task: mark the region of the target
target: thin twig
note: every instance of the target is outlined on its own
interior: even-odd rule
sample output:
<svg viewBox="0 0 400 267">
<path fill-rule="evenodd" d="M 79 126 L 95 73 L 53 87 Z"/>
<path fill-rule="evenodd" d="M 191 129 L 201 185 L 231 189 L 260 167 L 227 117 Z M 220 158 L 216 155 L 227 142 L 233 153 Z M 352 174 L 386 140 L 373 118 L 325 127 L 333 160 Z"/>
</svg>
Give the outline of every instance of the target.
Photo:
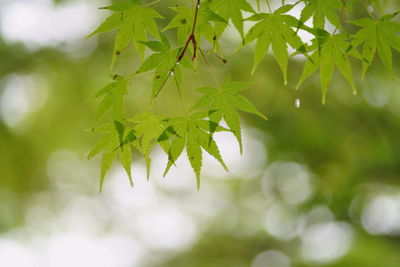
<svg viewBox="0 0 400 267">
<path fill-rule="evenodd" d="M 203 51 L 200 47 L 199 49 L 200 53 L 202 56 L 208 68 L 208 69 L 212 76 L 215 81 L 218 88 L 220 87 L 220 85 L 216 77 L 214 72 L 213 72 L 209 63 L 203 52 Z"/>
<path fill-rule="evenodd" d="M 152 72 L 140 73 L 134 73 L 126 77 L 128 78 L 125 78 L 129 80 L 145 77 L 149 75 L 151 75 L 157 72 L 155 71 L 150 71 Z"/>
<path fill-rule="evenodd" d="M 190 44 L 191 42 L 192 44 L 194 49 L 194 53 L 192 57 L 193 61 L 196 57 L 197 43 L 195 37 L 195 33 L 198 17 L 198 16 L 201 0 L 196 0 L 195 14 L 194 17 L 191 32 L 188 37 L 183 48 L 183 49 L 179 55 L 174 65 L 165 79 L 160 88 L 155 95 L 156 98 L 160 92 L 166 83 L 166 81 L 169 79 L 171 72 L 172 74 L 175 68 L 182 60 L 185 55 Z"/>
<path fill-rule="evenodd" d="M 167 76 L 160 87 L 160 89 L 156 92 L 155 97 L 156 98 L 160 92 L 161 90 L 165 85 L 167 81 L 171 75 L 171 72 L 173 71 L 169 71 Z"/>
<path fill-rule="evenodd" d="M 198 14 L 200 6 L 200 4 L 201 0 L 197 0 L 197 4 L 195 8 L 196 8 L 195 10 L 195 14 L 193 23 L 192 30 L 191 34 L 194 34 L 197 22 Z"/>
</svg>

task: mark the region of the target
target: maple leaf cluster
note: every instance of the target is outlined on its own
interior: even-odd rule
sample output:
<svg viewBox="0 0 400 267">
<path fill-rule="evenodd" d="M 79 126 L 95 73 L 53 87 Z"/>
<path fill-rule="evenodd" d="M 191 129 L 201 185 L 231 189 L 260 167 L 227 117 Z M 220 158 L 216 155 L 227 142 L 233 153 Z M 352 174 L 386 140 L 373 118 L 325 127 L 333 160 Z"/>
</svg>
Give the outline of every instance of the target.
<svg viewBox="0 0 400 267">
<path fill-rule="evenodd" d="M 229 131 L 235 136 L 242 152 L 242 141 L 239 111 L 255 114 L 263 119 L 267 118 L 246 98 L 239 93 L 250 84 L 226 78 L 221 86 L 215 76 L 216 87 L 208 86 L 196 89 L 202 95 L 188 111 L 185 107 L 183 96 L 183 68 L 196 71 L 200 57 L 209 65 L 202 44 L 207 41 L 212 47 L 208 53 L 214 54 L 226 64 L 220 40 L 227 27 L 232 24 L 242 38 L 241 47 L 255 42 L 252 73 L 256 72 L 257 67 L 270 50 L 281 70 L 284 84 L 287 85 L 287 71 L 290 57 L 297 54 L 305 55 L 305 60 L 303 72 L 297 84 L 297 88 L 318 69 L 324 104 L 336 68 L 349 83 L 355 95 L 357 91 L 352 69 L 352 60 L 361 61 L 363 80 L 377 53 L 385 68 L 393 74 L 392 49 L 400 51 L 400 24 L 394 21 L 397 13 L 378 15 L 383 13 L 380 1 L 374 0 L 300 0 L 294 3 L 286 3 L 280 0 L 281 5 L 273 10 L 268 0 L 264 1 L 256 0 L 256 8 L 247 0 L 194 0 L 192 6 L 175 5 L 171 8 L 175 15 L 161 27 L 159 22 L 166 19 L 153 7 L 163 1 L 156 0 L 152 2 L 142 3 L 138 0 L 133 0 L 102 8 L 113 12 L 90 36 L 115 30 L 114 50 L 111 62 L 111 71 L 123 53 L 131 46 L 135 47 L 141 58 L 141 65 L 131 76 L 113 75 L 113 81 L 95 94 L 95 98 L 101 99 L 97 112 L 97 122 L 107 120 L 104 124 L 95 127 L 94 131 L 104 134 L 87 157 L 92 158 L 102 151 L 100 189 L 113 162 L 118 156 L 132 184 L 132 148 L 144 155 L 149 176 L 151 162 L 150 153 L 154 145 L 158 144 L 167 155 L 168 159 L 164 176 L 186 148 L 186 153 L 197 178 L 197 184 L 199 188 L 203 152 L 209 153 L 228 171 L 213 136 L 218 131 Z M 153 74 L 151 94 L 152 104 L 169 80 L 176 86 L 185 116 L 179 117 L 168 117 L 149 111 L 144 111 L 132 117 L 127 117 L 125 110 L 125 99 L 130 81 L 144 74 Z M 366 17 L 347 19 L 354 9 L 365 6 Z M 299 31 L 305 31 L 314 36 L 310 42 L 303 42 Z M 361 28 L 354 32 L 346 31 L 350 24 Z M 302 8 L 298 17 L 291 15 L 294 8 Z M 171 45 L 171 31 L 175 33 L 175 47 Z M 253 24 L 246 33 L 244 25 L 248 22 Z M 226 124 L 226 128 L 220 125 L 223 120 Z M 145 57 L 147 49 L 150 55 Z M 335 29 L 329 29 L 328 24 Z M 290 54 L 290 49 L 296 52 Z M 371 7 L 375 8 L 371 13 Z"/>
</svg>

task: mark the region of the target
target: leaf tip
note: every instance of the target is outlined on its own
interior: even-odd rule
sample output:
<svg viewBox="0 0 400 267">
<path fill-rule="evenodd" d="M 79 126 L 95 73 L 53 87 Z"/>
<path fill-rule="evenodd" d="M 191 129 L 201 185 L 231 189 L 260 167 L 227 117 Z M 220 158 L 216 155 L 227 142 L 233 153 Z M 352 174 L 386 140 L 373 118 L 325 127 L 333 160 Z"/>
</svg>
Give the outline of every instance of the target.
<svg viewBox="0 0 400 267">
<path fill-rule="evenodd" d="M 223 167 L 225 171 L 229 173 L 230 172 L 228 167 L 224 164 Z"/>
<path fill-rule="evenodd" d="M 99 190 L 99 194 L 101 194 L 103 190 L 103 186 L 104 178 L 103 176 L 100 180 Z"/>
<path fill-rule="evenodd" d="M 300 86 L 301 86 L 301 82 L 298 82 L 295 87 L 295 90 L 299 90 Z"/>
<path fill-rule="evenodd" d="M 129 177 L 130 186 L 133 188 L 134 188 L 134 185 L 133 180 L 131 175 L 128 175 Z"/>
</svg>

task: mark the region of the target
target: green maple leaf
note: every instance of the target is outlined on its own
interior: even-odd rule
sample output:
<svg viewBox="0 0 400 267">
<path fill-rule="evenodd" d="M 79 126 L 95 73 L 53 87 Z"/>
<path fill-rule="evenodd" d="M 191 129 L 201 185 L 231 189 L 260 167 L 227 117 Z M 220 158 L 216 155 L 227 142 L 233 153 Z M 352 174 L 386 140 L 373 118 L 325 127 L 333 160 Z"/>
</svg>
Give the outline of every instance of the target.
<svg viewBox="0 0 400 267">
<path fill-rule="evenodd" d="M 215 112 L 213 116 L 213 121 L 219 123 L 220 119 L 223 117 L 228 126 L 237 139 L 239 144 L 241 153 L 242 153 L 242 144 L 240 123 L 238 111 L 239 110 L 257 115 L 265 120 L 267 118 L 260 112 L 257 109 L 247 98 L 238 93 L 246 88 L 250 84 L 242 82 L 234 82 L 228 77 L 220 88 L 208 87 L 203 87 L 196 90 L 204 94 L 195 104 L 192 109 L 203 107 L 207 107 L 220 112 Z"/>
<path fill-rule="evenodd" d="M 136 73 L 141 73 L 150 71 L 155 70 L 154 72 L 152 90 L 152 97 L 156 97 L 160 90 L 164 85 L 166 81 L 171 75 L 175 75 L 178 84 L 182 85 L 182 80 L 181 69 L 179 65 L 177 65 L 177 59 L 181 50 L 181 48 L 170 49 L 169 44 L 154 41 L 150 42 L 144 42 L 144 44 L 156 52 L 151 55 L 143 62 L 139 68 Z M 183 61 L 181 65 L 185 65 L 185 61 Z"/>
<path fill-rule="evenodd" d="M 197 188 L 200 189 L 200 176 L 202 165 L 202 149 L 215 158 L 222 166 L 227 171 L 229 171 L 221 156 L 217 145 L 212 136 L 213 132 L 227 130 L 211 120 L 204 119 L 208 116 L 209 112 L 198 112 L 186 117 L 171 118 L 167 120 L 169 126 L 164 130 L 163 134 L 159 137 L 158 142 L 163 142 L 165 144 L 163 147 L 168 156 L 168 162 L 164 174 L 165 177 L 171 167 L 182 153 L 185 147 L 186 147 L 187 156 L 193 169 L 196 174 Z"/>
<path fill-rule="evenodd" d="M 325 20 L 327 20 L 333 25 L 339 29 L 343 29 L 342 28 L 339 17 L 335 10 L 344 8 L 343 1 L 339 0 L 304 0 L 305 6 L 301 13 L 300 20 L 303 23 L 307 22 L 312 16 L 313 20 L 313 24 L 314 28 L 325 29 Z"/>
<path fill-rule="evenodd" d="M 296 87 L 298 89 L 305 79 L 306 79 L 319 68 L 320 80 L 322 91 L 322 102 L 325 103 L 327 91 L 332 79 L 336 66 L 339 71 L 346 79 L 350 84 L 353 90 L 353 93 L 356 94 L 356 88 L 354 84 L 351 66 L 348 58 L 348 54 L 361 59 L 361 57 L 350 43 L 348 42 L 349 38 L 346 34 L 336 34 L 330 35 L 327 31 L 320 30 L 320 36 L 313 40 L 313 44 L 312 47 L 318 48 L 307 58 L 302 75 Z"/>
<path fill-rule="evenodd" d="M 87 37 L 89 37 L 95 34 L 106 32 L 117 29 L 115 40 L 113 57 L 111 65 L 111 69 L 112 69 L 121 53 L 134 41 L 136 48 L 143 58 L 145 45 L 139 43 L 142 41 L 147 41 L 147 33 L 149 33 L 155 37 L 160 38 L 158 27 L 154 19 L 160 18 L 158 19 L 164 18 L 158 12 L 151 8 L 140 5 L 138 0 L 129 2 L 121 3 L 103 8 L 117 13 L 110 16 L 92 33 Z"/>
<path fill-rule="evenodd" d="M 297 50 L 304 44 L 292 28 L 294 26 L 298 23 L 297 19 L 289 15 L 284 14 L 293 8 L 295 5 L 285 5 L 271 14 L 264 13 L 256 14 L 246 20 L 259 21 L 249 31 L 246 36 L 246 42 L 248 43 L 254 40 L 257 40 L 255 52 L 254 62 L 252 72 L 253 74 L 257 66 L 268 51 L 271 45 L 275 57 L 282 71 L 285 85 L 287 84 L 287 69 L 289 56 L 288 53 L 288 44 L 293 48 Z"/>
<path fill-rule="evenodd" d="M 103 125 L 93 131 L 99 131 L 103 133 L 104 135 L 92 149 L 87 156 L 89 160 L 96 156 L 98 154 L 103 151 L 101 162 L 100 187 L 100 193 L 102 190 L 103 186 L 106 175 L 111 167 L 114 160 L 119 156 L 120 161 L 126 172 L 128 176 L 131 185 L 133 188 L 133 181 L 131 173 L 132 155 L 131 148 L 131 144 L 135 144 L 137 138 L 134 130 L 132 129 L 130 130 L 124 125 L 120 122 L 114 120 L 114 123 L 108 123 Z"/>
<path fill-rule="evenodd" d="M 389 72 L 393 75 L 392 48 L 393 48 L 400 52 L 400 38 L 398 34 L 400 30 L 400 24 L 395 22 L 389 21 L 398 14 L 398 12 L 384 16 L 378 19 L 365 18 L 357 20 L 349 21 L 353 24 L 363 28 L 357 32 L 354 37 L 352 43 L 356 47 L 362 45 L 363 66 L 362 79 L 363 79 L 377 52 L 382 62 Z"/>
<path fill-rule="evenodd" d="M 213 22 L 217 22 L 227 24 L 227 22 L 220 16 L 214 12 L 209 9 L 206 4 L 202 4 L 199 9 L 198 14 L 196 25 L 195 32 L 194 31 L 196 41 L 200 44 L 203 36 L 208 42 L 213 43 L 215 39 L 218 39 L 222 33 L 217 31 L 212 23 Z M 177 28 L 177 38 L 180 43 L 184 43 L 188 37 L 192 30 L 194 18 L 195 10 L 191 8 L 181 6 L 172 8 L 177 14 L 163 30 L 164 31 L 170 29 Z"/>
<path fill-rule="evenodd" d="M 139 145 L 138 147 L 144 156 L 145 157 L 147 173 L 147 178 L 149 178 L 150 173 L 151 161 L 150 154 L 152 147 L 156 144 L 159 137 L 166 128 L 166 123 L 163 121 L 164 117 L 150 112 L 143 112 L 138 114 L 132 118 L 127 121 L 132 122 L 136 125 L 133 128 L 138 139 Z"/>
<path fill-rule="evenodd" d="M 255 12 L 251 5 L 245 0 L 208 0 L 203 4 L 207 4 L 209 8 L 223 18 L 227 23 L 231 20 L 234 26 L 238 31 L 244 40 L 243 24 L 243 20 L 242 11 L 250 12 L 255 14 Z M 223 30 L 226 28 L 227 24 L 225 23 L 219 23 L 215 26 L 217 26 L 217 30 L 222 34 Z"/>
<path fill-rule="evenodd" d="M 115 81 L 107 85 L 96 93 L 95 98 L 102 97 L 102 101 L 100 103 L 97 109 L 97 120 L 101 119 L 110 109 L 112 112 L 112 118 L 116 120 L 122 119 L 124 115 L 124 97 L 127 93 L 128 80 L 121 76 L 116 76 Z"/>
</svg>

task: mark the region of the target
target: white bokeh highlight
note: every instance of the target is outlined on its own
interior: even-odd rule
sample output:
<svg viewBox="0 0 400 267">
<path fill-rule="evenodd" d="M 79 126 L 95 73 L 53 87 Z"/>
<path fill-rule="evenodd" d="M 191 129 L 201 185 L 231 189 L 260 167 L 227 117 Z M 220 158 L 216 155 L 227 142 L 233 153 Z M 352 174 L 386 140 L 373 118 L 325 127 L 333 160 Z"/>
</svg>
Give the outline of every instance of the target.
<svg viewBox="0 0 400 267">
<path fill-rule="evenodd" d="M 96 42 L 92 40 L 85 40 L 85 36 L 96 27 L 99 22 L 99 13 L 94 12 L 99 4 L 107 4 L 109 1 L 69 1 L 55 5 L 52 0 L 32 0 L 28 1 L 20 0 L 8 1 L 1 4 L 0 15 L 0 32 L 7 43 L 22 43 L 29 51 L 34 51 L 44 47 L 57 47 L 75 57 L 83 57 L 88 55 L 96 46 Z"/>
<path fill-rule="evenodd" d="M 20 125 L 30 113 L 37 111 L 46 103 L 48 96 L 48 89 L 46 83 L 39 77 L 32 75 L 19 75 L 13 74 L 5 77 L 0 84 L 0 117 L 8 127 L 14 128 Z"/>
<path fill-rule="evenodd" d="M 261 187 L 265 196 L 268 197 L 275 195 L 289 204 L 300 204 L 307 201 L 312 196 L 314 189 L 314 178 L 306 166 L 293 162 L 276 162 L 271 164 L 264 173 L 262 178 Z"/>
<path fill-rule="evenodd" d="M 386 194 L 378 195 L 374 197 L 367 203 L 362 211 L 361 218 L 361 222 L 363 227 L 368 233 L 376 235 L 393 235 L 397 236 L 400 235 L 400 193 L 395 194 Z"/>
<path fill-rule="evenodd" d="M 323 264 L 326 264 L 334 261 L 345 255 L 350 249 L 353 242 L 353 232 L 352 228 L 349 224 L 342 222 L 330 222 L 328 223 L 319 223 L 311 226 L 302 234 L 301 239 L 302 244 L 301 253 L 303 259 L 307 262 Z"/>
<path fill-rule="evenodd" d="M 261 253 L 256 256 L 251 265 L 251 267 L 289 267 L 291 266 L 291 262 L 289 257 L 283 253 L 279 251 L 275 250 L 269 250 L 271 251 L 266 251 Z"/>
</svg>

